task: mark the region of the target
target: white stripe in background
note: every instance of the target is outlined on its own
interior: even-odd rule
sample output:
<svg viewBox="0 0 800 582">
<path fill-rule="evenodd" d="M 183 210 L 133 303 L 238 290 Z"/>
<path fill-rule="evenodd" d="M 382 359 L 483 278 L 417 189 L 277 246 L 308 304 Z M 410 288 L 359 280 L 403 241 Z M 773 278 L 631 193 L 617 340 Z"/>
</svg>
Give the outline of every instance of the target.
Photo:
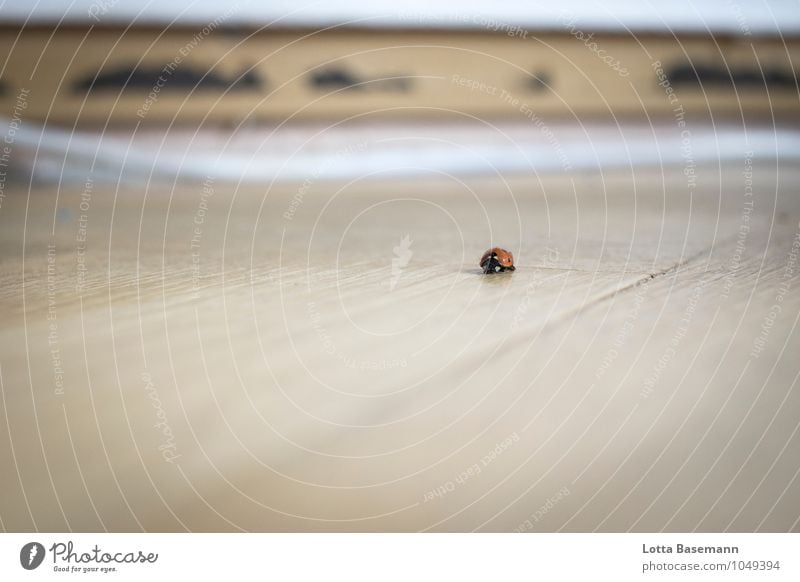
<svg viewBox="0 0 800 582">
<path fill-rule="evenodd" d="M 749 150 L 755 159 L 800 160 L 800 130 L 777 129 L 761 126 L 745 130 L 737 126 L 690 126 L 690 134 L 683 134 L 668 122 L 653 128 L 641 125 L 555 125 L 539 127 L 529 123 L 474 124 L 469 126 L 440 123 L 386 123 L 332 128 L 305 124 L 273 131 L 268 127 L 247 127 L 232 135 L 210 129 L 195 135 L 192 131 L 178 130 L 165 133 L 156 129 L 141 131 L 134 136 L 120 132 L 94 133 L 25 126 L 15 134 L 15 162 L 27 163 L 37 180 L 84 181 L 90 174 L 94 180 L 133 182 L 151 179 L 169 180 L 214 178 L 248 182 L 348 179 L 371 174 L 396 177 L 412 177 L 438 172 L 466 175 L 502 173 L 548 173 L 575 170 L 651 165 L 684 165 L 742 160 Z"/>
<path fill-rule="evenodd" d="M 565 16 L 573 18 L 576 25 L 592 31 L 617 31 L 724 32 L 737 35 L 756 34 L 795 34 L 800 32 L 800 11 L 796 0 L 672 0 L 668 2 L 644 2 L 640 0 L 617 0 L 613 2 L 598 0 L 507 0 L 492 2 L 481 0 L 405 0 L 401 2 L 390 0 L 275 0 L 268 2 L 245 0 L 222 2 L 215 0 L 175 0 L 171 2 L 154 2 L 146 0 L 53 0 L 38 2 L 19 1 L 6 1 L 2 9 L 2 20 L 20 23 L 54 23 L 58 22 L 188 24 L 202 25 L 222 17 L 227 25 L 256 26 L 270 24 L 279 26 L 320 27 L 347 24 L 366 27 L 441 28 L 496 30 L 503 26 L 520 26 L 530 30 L 563 29 Z"/>
</svg>

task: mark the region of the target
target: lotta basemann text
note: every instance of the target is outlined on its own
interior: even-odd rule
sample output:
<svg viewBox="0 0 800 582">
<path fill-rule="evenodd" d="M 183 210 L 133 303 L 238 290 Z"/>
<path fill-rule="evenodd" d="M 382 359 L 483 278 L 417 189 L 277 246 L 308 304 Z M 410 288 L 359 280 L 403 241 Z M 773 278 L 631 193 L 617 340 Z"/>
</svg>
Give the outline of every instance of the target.
<svg viewBox="0 0 800 582">
<path fill-rule="evenodd" d="M 649 546 L 642 543 L 642 553 L 646 554 L 657 553 L 655 554 L 676 553 L 703 553 L 726 554 L 738 554 L 739 550 L 738 546 L 687 546 L 679 543 L 674 546 L 667 545 Z"/>
</svg>

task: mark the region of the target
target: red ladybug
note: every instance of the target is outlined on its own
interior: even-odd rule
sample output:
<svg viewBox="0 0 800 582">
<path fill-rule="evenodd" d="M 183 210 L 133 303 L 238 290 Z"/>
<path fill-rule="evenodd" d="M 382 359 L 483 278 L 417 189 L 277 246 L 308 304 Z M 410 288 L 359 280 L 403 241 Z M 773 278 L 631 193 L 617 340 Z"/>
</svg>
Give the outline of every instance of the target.
<svg viewBox="0 0 800 582">
<path fill-rule="evenodd" d="M 493 247 L 485 252 L 481 258 L 480 263 L 484 274 L 492 274 L 507 271 L 514 271 L 515 267 L 513 263 L 513 254 L 506 250 L 498 247 Z"/>
</svg>

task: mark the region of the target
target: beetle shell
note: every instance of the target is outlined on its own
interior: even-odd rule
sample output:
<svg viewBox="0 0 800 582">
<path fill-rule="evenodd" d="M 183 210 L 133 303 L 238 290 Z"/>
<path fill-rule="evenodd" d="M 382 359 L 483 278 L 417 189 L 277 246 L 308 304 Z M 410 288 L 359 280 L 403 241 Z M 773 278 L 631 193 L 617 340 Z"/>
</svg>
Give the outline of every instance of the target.
<svg viewBox="0 0 800 582">
<path fill-rule="evenodd" d="M 493 247 L 485 252 L 481 258 L 480 265 L 485 274 L 490 274 L 515 270 L 512 253 L 504 249 L 497 247 Z"/>
</svg>

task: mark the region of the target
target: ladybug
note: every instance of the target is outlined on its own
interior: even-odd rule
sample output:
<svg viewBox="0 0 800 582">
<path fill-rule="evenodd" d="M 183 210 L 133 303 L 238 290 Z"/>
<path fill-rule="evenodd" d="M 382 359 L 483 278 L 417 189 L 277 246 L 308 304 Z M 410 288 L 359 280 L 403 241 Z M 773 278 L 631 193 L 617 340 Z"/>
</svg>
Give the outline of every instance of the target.
<svg viewBox="0 0 800 582">
<path fill-rule="evenodd" d="M 514 271 L 515 267 L 513 263 L 513 254 L 506 250 L 498 247 L 493 247 L 485 252 L 481 258 L 480 263 L 484 274 L 491 274 L 508 271 Z"/>
</svg>

